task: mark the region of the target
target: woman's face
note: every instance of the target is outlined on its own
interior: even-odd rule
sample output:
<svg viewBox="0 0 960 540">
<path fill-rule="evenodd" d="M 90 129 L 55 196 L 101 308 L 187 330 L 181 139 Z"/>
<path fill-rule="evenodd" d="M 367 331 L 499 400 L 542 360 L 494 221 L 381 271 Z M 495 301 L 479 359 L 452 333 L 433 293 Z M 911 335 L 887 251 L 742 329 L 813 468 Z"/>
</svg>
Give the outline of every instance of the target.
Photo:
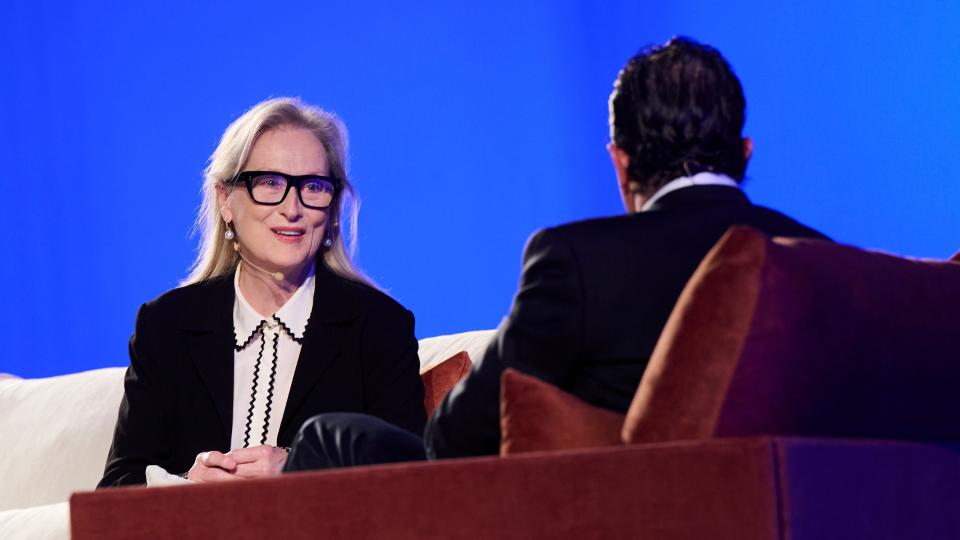
<svg viewBox="0 0 960 540">
<path fill-rule="evenodd" d="M 323 242 L 329 209 L 314 209 L 303 207 L 293 186 L 279 205 L 270 206 L 254 203 L 245 185 L 239 184 L 232 189 L 221 189 L 218 194 L 222 217 L 232 224 L 243 255 L 256 265 L 272 271 L 281 271 L 289 280 L 305 276 Z M 329 166 L 323 146 L 309 130 L 290 126 L 280 126 L 261 134 L 252 147 L 244 170 L 269 171 L 295 175 L 329 175 Z"/>
</svg>

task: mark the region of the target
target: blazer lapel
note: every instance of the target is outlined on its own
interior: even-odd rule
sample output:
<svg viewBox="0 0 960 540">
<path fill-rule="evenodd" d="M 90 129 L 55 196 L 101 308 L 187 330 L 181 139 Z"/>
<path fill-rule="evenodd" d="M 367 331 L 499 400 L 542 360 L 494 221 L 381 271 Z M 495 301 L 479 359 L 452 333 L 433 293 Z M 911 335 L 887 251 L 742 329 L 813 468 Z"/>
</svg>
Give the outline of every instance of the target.
<svg viewBox="0 0 960 540">
<path fill-rule="evenodd" d="M 203 335 L 196 336 L 192 345 L 190 353 L 194 364 L 210 395 L 220 418 L 223 434 L 229 446 L 232 431 L 234 362 L 233 335 L 216 332 Z"/>
<path fill-rule="evenodd" d="M 203 305 L 198 305 L 196 310 L 184 316 L 181 327 L 189 334 L 188 352 L 195 367 L 214 404 L 219 415 L 226 444 L 229 447 L 232 430 L 234 362 L 233 312 L 234 296 L 233 280 L 225 277 L 209 282 L 209 294 L 202 298 Z"/>
<path fill-rule="evenodd" d="M 340 338 L 340 323 L 356 318 L 361 310 L 362 295 L 358 294 L 363 286 L 349 281 L 334 274 L 321 262 L 317 264 L 313 305 L 304 334 L 304 339 L 279 431 L 282 439 L 286 430 L 290 429 L 299 430 L 299 425 L 287 425 L 294 419 L 307 398 L 318 384 L 323 373 L 341 353 Z"/>
<path fill-rule="evenodd" d="M 292 419 L 296 417 L 299 410 L 320 379 L 322 374 L 338 355 L 339 349 L 337 328 L 326 324 L 320 324 L 311 317 L 304 335 L 304 339 L 279 430 L 281 434 L 292 427 L 294 430 L 299 429 L 299 425 L 292 426 L 288 425 Z"/>
</svg>

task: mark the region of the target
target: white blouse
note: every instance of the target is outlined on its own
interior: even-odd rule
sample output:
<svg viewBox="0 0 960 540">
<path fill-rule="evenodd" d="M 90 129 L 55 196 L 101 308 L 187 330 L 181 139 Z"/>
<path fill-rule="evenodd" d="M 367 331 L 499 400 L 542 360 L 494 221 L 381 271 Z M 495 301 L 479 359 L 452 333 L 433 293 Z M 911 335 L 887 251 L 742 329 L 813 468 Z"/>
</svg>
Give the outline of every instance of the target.
<svg viewBox="0 0 960 540">
<path fill-rule="evenodd" d="M 240 264 L 234 276 L 235 298 L 233 319 L 235 336 L 233 410 L 231 449 L 264 445 L 276 446 L 280 423 L 283 416 L 297 364 L 308 319 L 312 309 L 315 283 L 313 275 L 309 276 L 293 295 L 273 316 L 264 318 L 251 307 L 241 292 L 239 285 Z"/>
</svg>

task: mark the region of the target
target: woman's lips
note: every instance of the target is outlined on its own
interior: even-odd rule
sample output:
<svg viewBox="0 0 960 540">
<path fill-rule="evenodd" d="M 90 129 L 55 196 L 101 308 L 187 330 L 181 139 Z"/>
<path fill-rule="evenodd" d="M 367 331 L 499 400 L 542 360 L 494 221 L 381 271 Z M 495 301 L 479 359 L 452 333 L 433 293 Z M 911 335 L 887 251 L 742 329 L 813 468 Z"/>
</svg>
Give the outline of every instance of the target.
<svg viewBox="0 0 960 540">
<path fill-rule="evenodd" d="M 305 230 L 297 228 L 287 228 L 282 227 L 278 228 L 272 228 L 273 235 L 280 241 L 285 243 L 292 244 L 298 243 L 302 241 L 305 235 Z"/>
</svg>

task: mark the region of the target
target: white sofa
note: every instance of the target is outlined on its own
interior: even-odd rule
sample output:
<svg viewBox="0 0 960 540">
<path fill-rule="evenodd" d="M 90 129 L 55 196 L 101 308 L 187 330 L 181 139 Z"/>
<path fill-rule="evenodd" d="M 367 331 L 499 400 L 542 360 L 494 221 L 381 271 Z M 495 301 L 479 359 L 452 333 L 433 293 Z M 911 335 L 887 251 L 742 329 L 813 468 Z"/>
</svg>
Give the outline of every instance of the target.
<svg viewBox="0 0 960 540">
<path fill-rule="evenodd" d="M 67 501 L 72 492 L 93 489 L 102 474 L 122 393 L 123 368 L 105 368 L 67 375 L 40 379 L 23 379 L 0 374 L 0 539 L 69 539 L 69 509 Z M 460 351 L 467 351 L 472 359 L 479 358 L 495 331 L 487 330 L 420 339 L 421 374 Z"/>
</svg>

